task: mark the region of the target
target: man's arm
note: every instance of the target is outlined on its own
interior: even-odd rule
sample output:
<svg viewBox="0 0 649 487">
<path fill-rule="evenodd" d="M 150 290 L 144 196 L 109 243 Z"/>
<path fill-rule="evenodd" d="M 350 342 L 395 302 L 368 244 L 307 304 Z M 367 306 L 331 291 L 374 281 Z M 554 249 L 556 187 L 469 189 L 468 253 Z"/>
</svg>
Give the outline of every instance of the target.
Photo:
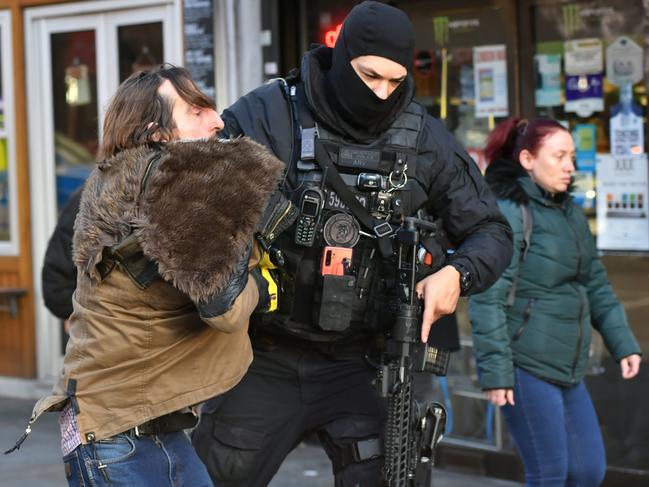
<svg viewBox="0 0 649 487">
<path fill-rule="evenodd" d="M 421 341 L 426 341 L 431 326 L 438 318 L 455 310 L 460 294 L 468 295 L 485 290 L 494 283 L 510 263 L 513 250 L 511 229 L 498 208 L 497 203 L 474 162 L 455 140 L 438 121 L 428 119 L 422 142 L 423 151 L 419 154 L 421 163 L 417 167 L 418 176 L 429 183 L 427 189 L 429 198 L 427 206 L 429 213 L 441 218 L 450 241 L 455 247 L 455 252 L 447 260 L 447 266 L 418 283 L 417 292 L 425 301 Z"/>
<path fill-rule="evenodd" d="M 421 154 L 421 158 L 430 160 L 428 179 L 430 183 L 428 190 L 428 209 L 431 214 L 441 218 L 450 241 L 455 247 L 455 251 L 446 262 L 461 272 L 469 271 L 471 283 L 462 295 L 468 295 L 485 290 L 495 282 L 510 263 L 513 251 L 511 228 L 499 209 L 497 202 L 475 163 L 459 144 L 437 121 L 438 126 L 433 126 L 426 134 L 434 140 L 423 143 L 431 150 Z"/>
<path fill-rule="evenodd" d="M 49 241 L 44 260 L 41 277 L 42 292 L 46 307 L 58 318 L 65 320 L 72 314 L 72 296 L 76 287 L 77 272 L 72 257 L 72 239 L 74 222 L 79 209 L 82 188 L 79 188 L 72 196 L 62 211 L 55 229 Z"/>
<path fill-rule="evenodd" d="M 223 112 L 222 116 L 225 126 L 221 133 L 225 137 L 233 138 L 240 136 L 247 136 L 271 150 L 277 157 L 286 163 L 290 163 L 293 146 L 294 134 L 290 131 L 293 126 L 289 103 L 285 96 L 281 81 L 275 81 L 262 86 L 243 96 Z"/>
</svg>

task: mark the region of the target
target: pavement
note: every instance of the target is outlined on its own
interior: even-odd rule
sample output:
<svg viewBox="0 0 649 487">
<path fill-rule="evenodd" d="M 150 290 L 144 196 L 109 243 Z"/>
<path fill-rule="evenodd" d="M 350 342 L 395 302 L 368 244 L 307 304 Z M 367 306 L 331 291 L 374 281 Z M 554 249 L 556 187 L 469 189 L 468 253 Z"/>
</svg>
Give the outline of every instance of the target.
<svg viewBox="0 0 649 487">
<path fill-rule="evenodd" d="M 61 460 L 59 428 L 56 414 L 44 414 L 33 427 L 32 432 L 18 452 L 0 456 L 0 487 L 65 487 L 66 483 Z M 289 455 L 268 487 L 334 487 L 333 478 L 329 461 L 322 449 L 314 445 L 302 443 Z M 26 421 L 30 415 L 34 400 L 0 397 L 0 447 L 2 451 L 9 449 L 24 431 Z M 458 471 L 439 469 L 434 472 L 433 487 L 521 487 L 518 483 L 476 476 Z"/>
</svg>

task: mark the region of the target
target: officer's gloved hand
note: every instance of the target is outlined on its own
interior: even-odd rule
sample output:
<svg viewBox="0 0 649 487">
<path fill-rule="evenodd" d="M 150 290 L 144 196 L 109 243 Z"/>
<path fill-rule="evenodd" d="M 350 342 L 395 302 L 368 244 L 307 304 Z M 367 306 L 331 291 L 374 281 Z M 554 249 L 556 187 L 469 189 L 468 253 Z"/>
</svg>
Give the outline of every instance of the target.
<svg viewBox="0 0 649 487">
<path fill-rule="evenodd" d="M 249 246 L 243 256 L 222 288 L 220 292 L 211 296 L 206 300 L 199 301 L 196 306 L 202 318 L 213 318 L 224 314 L 233 306 L 234 302 L 246 286 L 248 279 L 248 266 L 252 247 Z"/>
</svg>

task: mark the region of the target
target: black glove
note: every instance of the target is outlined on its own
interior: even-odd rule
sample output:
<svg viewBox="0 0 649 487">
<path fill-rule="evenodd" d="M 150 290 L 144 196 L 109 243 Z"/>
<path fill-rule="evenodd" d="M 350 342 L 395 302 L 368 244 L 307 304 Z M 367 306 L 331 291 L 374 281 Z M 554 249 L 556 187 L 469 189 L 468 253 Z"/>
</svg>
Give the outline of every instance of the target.
<svg viewBox="0 0 649 487">
<path fill-rule="evenodd" d="M 248 279 L 248 265 L 252 247 L 249 246 L 240 262 L 237 265 L 219 293 L 210 296 L 207 300 L 195 303 L 201 317 L 206 318 L 211 318 L 219 316 L 227 312 L 232 306 L 237 297 L 241 294 L 247 283 Z"/>
</svg>

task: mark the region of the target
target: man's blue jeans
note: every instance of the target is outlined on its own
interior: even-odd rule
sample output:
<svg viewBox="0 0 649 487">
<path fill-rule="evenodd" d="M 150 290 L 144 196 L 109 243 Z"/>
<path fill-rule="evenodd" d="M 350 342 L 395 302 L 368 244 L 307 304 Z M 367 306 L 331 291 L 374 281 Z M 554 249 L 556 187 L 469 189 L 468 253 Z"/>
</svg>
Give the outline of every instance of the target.
<svg viewBox="0 0 649 487">
<path fill-rule="evenodd" d="M 526 487 L 562 487 L 566 486 L 593 487 L 600 485 L 604 478 L 606 467 L 606 461 L 603 441 L 596 414 L 591 399 L 583 382 L 571 387 L 560 387 L 535 377 L 519 368 L 515 368 L 514 406 L 503 406 L 502 411 L 525 467 Z"/>
<path fill-rule="evenodd" d="M 69 487 L 93 486 L 132 487 L 166 486 L 181 487 L 212 487 L 212 483 L 205 467 L 196 454 L 187 435 L 182 431 L 137 437 L 130 434 L 120 434 L 93 444 L 80 445 L 71 453 L 63 458 Z"/>
</svg>

